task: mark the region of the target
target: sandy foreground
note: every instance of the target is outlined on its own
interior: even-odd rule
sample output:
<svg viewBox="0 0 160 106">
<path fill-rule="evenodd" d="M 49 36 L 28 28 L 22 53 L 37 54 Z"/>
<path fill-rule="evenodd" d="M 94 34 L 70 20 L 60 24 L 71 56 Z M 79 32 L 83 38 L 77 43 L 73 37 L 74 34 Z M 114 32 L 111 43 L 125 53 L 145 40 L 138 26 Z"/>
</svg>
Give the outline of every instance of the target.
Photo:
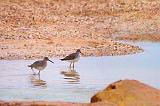
<svg viewBox="0 0 160 106">
<path fill-rule="evenodd" d="M 134 45 L 124 44 L 114 40 L 116 39 L 126 39 L 133 40 L 131 39 L 142 40 L 153 40 L 152 38 L 156 39 L 156 41 L 159 41 L 160 25 L 160 1 L 158 0 L 148 1 L 150 0 L 129 0 L 125 1 L 117 0 L 76 0 L 16 0 L 0 0 L 0 59 L 32 59 L 41 58 L 45 56 L 54 57 L 62 57 L 73 52 L 77 49 L 80 48 L 84 54 L 83 56 L 101 56 L 124 55 L 137 53 L 143 51 L 143 48 Z"/>
</svg>

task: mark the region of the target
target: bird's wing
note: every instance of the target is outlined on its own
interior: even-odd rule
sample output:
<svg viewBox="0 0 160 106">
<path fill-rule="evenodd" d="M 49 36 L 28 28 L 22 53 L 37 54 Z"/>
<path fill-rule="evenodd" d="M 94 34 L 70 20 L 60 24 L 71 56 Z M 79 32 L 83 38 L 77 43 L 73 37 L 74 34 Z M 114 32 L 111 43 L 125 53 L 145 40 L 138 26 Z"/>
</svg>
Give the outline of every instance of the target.
<svg viewBox="0 0 160 106">
<path fill-rule="evenodd" d="M 31 66 L 31 67 L 42 66 L 43 62 L 44 61 L 38 61 L 34 62 Z"/>
<path fill-rule="evenodd" d="M 64 60 L 70 60 L 75 59 L 76 55 L 76 53 L 73 53 L 69 55 L 62 59 L 61 58 L 62 62 Z"/>
</svg>

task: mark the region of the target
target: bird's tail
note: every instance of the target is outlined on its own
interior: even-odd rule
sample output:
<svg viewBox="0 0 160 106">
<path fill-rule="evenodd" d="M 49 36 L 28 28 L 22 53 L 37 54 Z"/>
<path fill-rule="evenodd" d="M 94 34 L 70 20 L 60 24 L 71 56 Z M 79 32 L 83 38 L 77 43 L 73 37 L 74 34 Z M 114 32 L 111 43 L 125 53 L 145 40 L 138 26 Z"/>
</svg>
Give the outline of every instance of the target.
<svg viewBox="0 0 160 106">
<path fill-rule="evenodd" d="M 59 59 L 62 61 L 64 61 L 64 59 Z"/>
<path fill-rule="evenodd" d="M 30 65 L 28 65 L 28 67 L 33 67 Z"/>
</svg>

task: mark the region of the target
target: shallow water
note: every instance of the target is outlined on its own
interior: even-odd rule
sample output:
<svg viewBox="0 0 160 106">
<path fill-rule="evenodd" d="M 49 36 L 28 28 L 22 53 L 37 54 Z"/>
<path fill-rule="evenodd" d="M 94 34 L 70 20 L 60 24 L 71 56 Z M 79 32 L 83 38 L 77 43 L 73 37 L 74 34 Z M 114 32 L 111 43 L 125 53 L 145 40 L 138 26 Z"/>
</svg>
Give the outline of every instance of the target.
<svg viewBox="0 0 160 106">
<path fill-rule="evenodd" d="M 26 66 L 35 61 L 23 60 L 15 60 L 11 61 L 1 60 L 0 63 L 0 99 L 3 100 L 43 100 L 56 101 L 79 102 L 90 102 L 90 98 L 97 92 L 104 89 L 107 85 L 118 80 L 125 79 L 134 79 L 139 80 L 156 88 L 160 89 L 160 58 L 159 60 L 160 54 L 160 43 L 135 43 L 145 49 L 145 52 L 133 55 L 121 56 L 114 56 L 92 57 L 82 57 L 76 65 L 75 70 L 70 70 L 68 67 L 69 63 L 65 62 L 62 62 L 57 59 L 52 59 L 56 64 L 49 63 L 46 69 L 42 72 L 40 77 L 38 76 L 32 75 L 32 71 Z"/>
</svg>

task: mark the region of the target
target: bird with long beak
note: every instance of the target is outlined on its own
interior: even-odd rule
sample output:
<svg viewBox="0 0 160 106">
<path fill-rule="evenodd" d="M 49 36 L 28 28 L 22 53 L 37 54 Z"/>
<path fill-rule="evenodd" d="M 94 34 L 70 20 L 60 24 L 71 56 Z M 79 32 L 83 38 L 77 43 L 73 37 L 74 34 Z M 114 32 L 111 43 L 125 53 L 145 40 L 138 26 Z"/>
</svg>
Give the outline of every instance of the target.
<svg viewBox="0 0 160 106">
<path fill-rule="evenodd" d="M 80 50 L 81 49 L 77 49 L 77 51 L 76 52 L 69 55 L 62 59 L 59 60 L 63 61 L 67 61 L 70 62 L 70 67 L 73 67 L 74 69 L 74 64 L 76 61 L 77 63 L 80 58 L 80 53 L 83 54 Z M 72 66 L 72 64 L 73 64 L 73 65 Z"/>
<path fill-rule="evenodd" d="M 40 71 L 44 70 L 47 65 L 47 61 L 49 61 L 53 63 L 55 63 L 53 61 L 49 60 L 49 58 L 48 57 L 44 57 L 44 59 L 42 60 L 36 61 L 32 64 L 27 66 L 30 67 L 31 67 L 31 68 L 34 73 L 33 68 L 38 70 L 39 72 L 38 73 L 40 76 Z"/>
</svg>

